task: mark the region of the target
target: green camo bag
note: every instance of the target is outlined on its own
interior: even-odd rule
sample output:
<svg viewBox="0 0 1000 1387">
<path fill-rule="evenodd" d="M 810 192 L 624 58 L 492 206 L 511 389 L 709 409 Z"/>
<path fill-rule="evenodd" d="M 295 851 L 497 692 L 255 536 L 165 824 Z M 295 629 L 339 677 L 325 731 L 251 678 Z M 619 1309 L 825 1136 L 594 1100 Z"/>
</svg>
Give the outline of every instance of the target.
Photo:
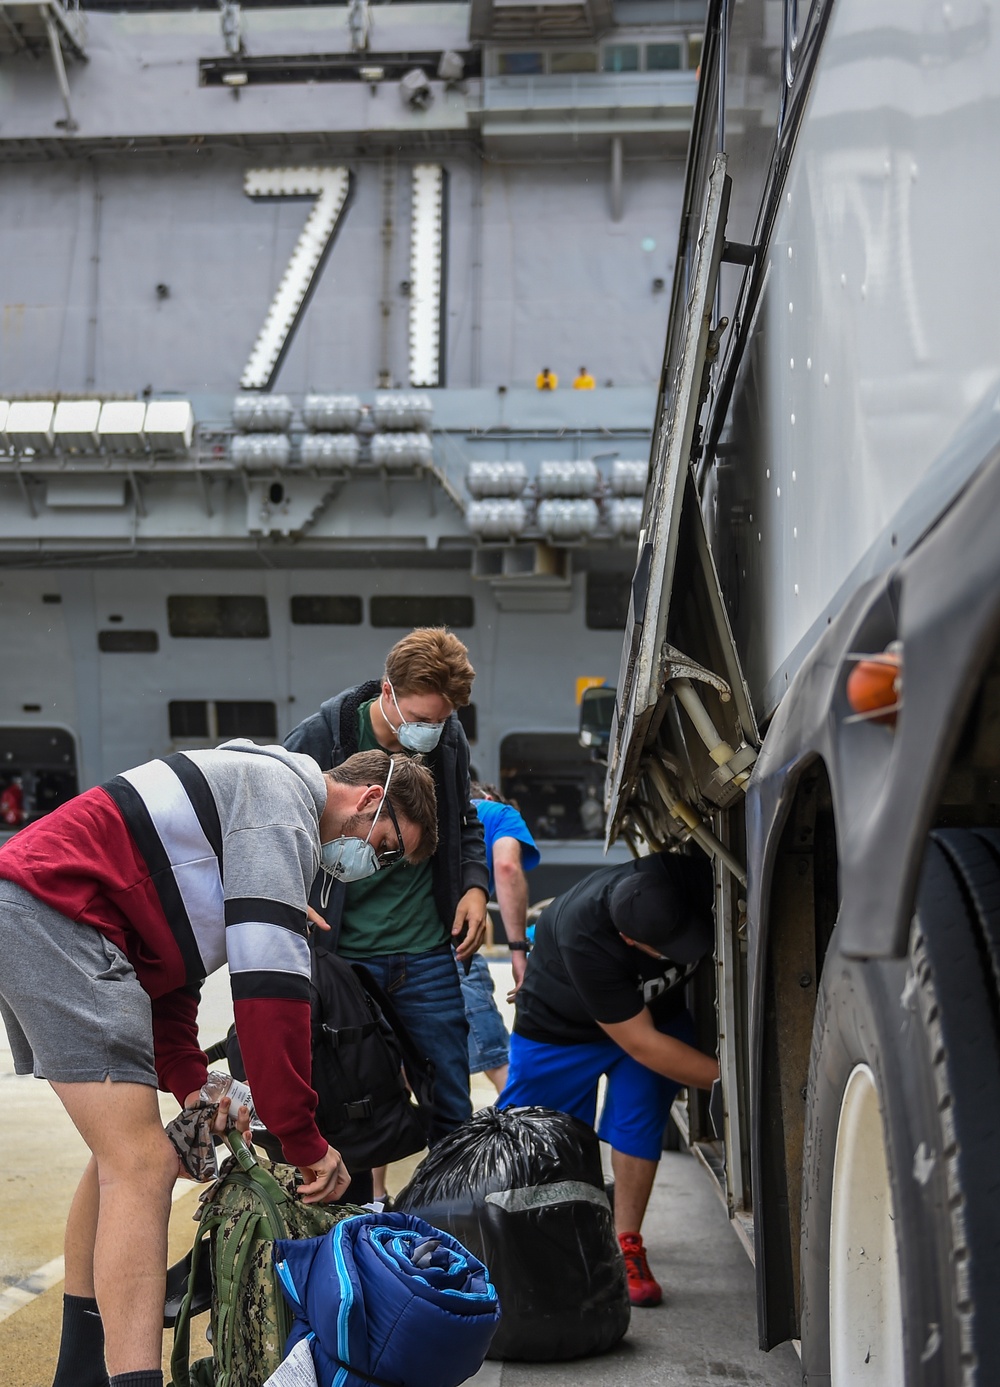
<svg viewBox="0 0 1000 1387">
<path fill-rule="evenodd" d="M 281 1362 L 292 1319 L 272 1265 L 271 1248 L 275 1239 L 319 1237 L 341 1220 L 367 1211 L 352 1205 L 306 1205 L 296 1195 L 297 1172 L 293 1166 L 275 1165 L 268 1171 L 259 1164 L 251 1148 L 234 1132 L 227 1137 L 235 1158 L 227 1162 L 217 1180 L 202 1196 L 187 1288 L 175 1322 L 171 1369 L 171 1387 L 260 1387 Z M 190 1310 L 201 1260 L 208 1255 L 212 1274 L 211 1333 L 213 1356 L 190 1364 Z"/>
</svg>

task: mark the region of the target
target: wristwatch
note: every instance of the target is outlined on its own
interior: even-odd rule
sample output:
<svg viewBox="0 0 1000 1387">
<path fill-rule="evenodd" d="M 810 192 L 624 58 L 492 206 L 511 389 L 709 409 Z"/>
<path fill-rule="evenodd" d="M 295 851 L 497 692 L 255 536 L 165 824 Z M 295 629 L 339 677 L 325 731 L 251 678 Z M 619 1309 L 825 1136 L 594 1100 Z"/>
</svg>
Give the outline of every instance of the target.
<svg viewBox="0 0 1000 1387">
<path fill-rule="evenodd" d="M 509 940 L 507 946 L 509 950 L 527 953 L 531 952 L 531 944 L 526 940 Z"/>
</svg>

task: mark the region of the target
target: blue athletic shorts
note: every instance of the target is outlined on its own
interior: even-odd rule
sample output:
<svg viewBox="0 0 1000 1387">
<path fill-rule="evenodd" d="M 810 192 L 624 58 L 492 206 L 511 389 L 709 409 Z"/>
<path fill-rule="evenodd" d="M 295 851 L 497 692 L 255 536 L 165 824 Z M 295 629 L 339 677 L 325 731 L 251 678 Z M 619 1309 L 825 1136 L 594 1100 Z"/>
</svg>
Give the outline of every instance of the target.
<svg viewBox="0 0 1000 1387">
<path fill-rule="evenodd" d="M 478 953 L 473 956 L 468 975 L 460 963 L 458 971 L 468 1028 L 469 1073 L 479 1073 L 499 1068 L 508 1062 L 509 1035 L 494 998 L 494 984 L 487 962 Z"/>
<path fill-rule="evenodd" d="M 669 1109 L 681 1085 L 639 1064 L 608 1037 L 585 1044 L 555 1045 L 525 1038 L 515 1033 L 511 1035 L 508 1082 L 497 1101 L 497 1108 L 537 1105 L 565 1112 L 594 1127 L 600 1076 L 607 1076 L 607 1091 L 597 1131 L 599 1138 L 624 1155 L 659 1161 Z M 690 1013 L 685 1010 L 657 1028 L 691 1045 L 695 1031 Z"/>
</svg>

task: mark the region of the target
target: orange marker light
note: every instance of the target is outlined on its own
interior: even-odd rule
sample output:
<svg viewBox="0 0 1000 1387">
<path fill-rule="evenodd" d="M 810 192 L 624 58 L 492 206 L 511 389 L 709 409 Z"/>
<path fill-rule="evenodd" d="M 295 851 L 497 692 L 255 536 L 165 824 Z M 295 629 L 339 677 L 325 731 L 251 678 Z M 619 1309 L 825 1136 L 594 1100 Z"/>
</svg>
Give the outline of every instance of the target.
<svg viewBox="0 0 1000 1387">
<path fill-rule="evenodd" d="M 846 694 L 854 716 L 847 721 L 871 721 L 886 725 L 894 725 L 898 712 L 902 705 L 902 651 L 891 646 L 885 652 L 875 655 L 858 655 L 849 657 L 857 661 L 847 680 Z"/>
</svg>

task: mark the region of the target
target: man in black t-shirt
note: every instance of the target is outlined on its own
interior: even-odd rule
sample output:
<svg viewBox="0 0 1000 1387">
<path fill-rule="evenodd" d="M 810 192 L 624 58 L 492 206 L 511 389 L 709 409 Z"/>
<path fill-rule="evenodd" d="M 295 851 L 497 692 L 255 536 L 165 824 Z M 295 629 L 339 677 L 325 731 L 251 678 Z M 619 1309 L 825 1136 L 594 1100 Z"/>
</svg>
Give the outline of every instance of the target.
<svg viewBox="0 0 1000 1387">
<path fill-rule="evenodd" d="M 671 1102 L 681 1086 L 709 1089 L 720 1073 L 716 1060 L 692 1047 L 693 1024 L 683 1002 L 683 982 L 713 946 L 712 877 L 707 861 L 663 853 L 594 872 L 556 899 L 540 917 L 525 978 L 518 993 L 508 1081 L 497 1107 L 540 1105 L 569 1113 L 594 1126 L 599 1077 L 607 1076 L 607 1092 L 597 1132 L 611 1146 L 615 1181 L 615 1222 L 628 1272 L 630 1299 L 634 1305 L 657 1305 L 663 1291 L 650 1273 L 639 1230 L 653 1184 Z"/>
</svg>

